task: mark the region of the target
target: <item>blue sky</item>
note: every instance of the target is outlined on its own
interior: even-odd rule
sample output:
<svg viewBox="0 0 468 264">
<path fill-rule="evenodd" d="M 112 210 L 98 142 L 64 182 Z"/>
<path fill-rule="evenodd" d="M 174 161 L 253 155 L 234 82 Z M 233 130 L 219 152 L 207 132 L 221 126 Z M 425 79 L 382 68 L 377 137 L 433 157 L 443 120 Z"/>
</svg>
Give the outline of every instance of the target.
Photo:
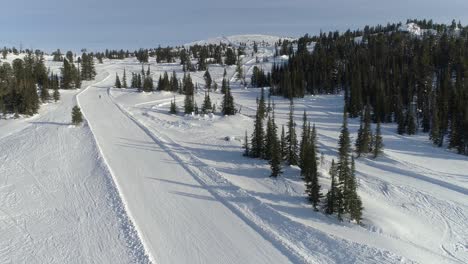
<svg viewBox="0 0 468 264">
<path fill-rule="evenodd" d="M 288 36 L 299 36 L 307 33 L 314 34 L 320 31 L 341 30 L 360 28 L 367 24 L 371 25 L 390 22 L 404 21 L 408 18 L 431 18 L 438 22 L 450 22 L 453 18 L 460 21 L 464 24 L 468 24 L 468 0 L 462 0 L 333 0 L 238 0 L 234 1 L 208 0 L 188 1 L 112 0 L 16 0 L 3 3 L 0 15 L 0 45 L 15 46 L 22 44 L 24 48 L 36 48 L 48 50 L 59 48 L 63 50 L 87 48 L 93 50 L 99 50 L 107 48 L 116 48 L 135 49 L 139 47 L 151 47 L 181 44 L 191 41 L 224 35 L 255 33 Z"/>
</svg>

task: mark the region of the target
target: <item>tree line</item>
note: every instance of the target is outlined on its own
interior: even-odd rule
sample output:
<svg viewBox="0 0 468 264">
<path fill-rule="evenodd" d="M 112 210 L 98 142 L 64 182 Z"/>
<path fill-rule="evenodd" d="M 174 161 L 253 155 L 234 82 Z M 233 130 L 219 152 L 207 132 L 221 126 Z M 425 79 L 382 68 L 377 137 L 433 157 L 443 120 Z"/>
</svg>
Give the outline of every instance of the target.
<svg viewBox="0 0 468 264">
<path fill-rule="evenodd" d="M 272 94 L 282 95 L 288 98 L 302 97 L 306 94 L 334 94 L 343 92 L 349 116 L 353 118 L 362 116 L 365 108 L 371 109 L 371 118 L 374 123 L 379 121 L 385 123 L 396 122 L 398 126 L 397 133 L 411 135 L 420 131 L 428 134 L 436 146 L 446 146 L 468 156 L 468 29 L 453 21 L 451 25 L 436 24 L 429 21 L 409 20 L 408 22 L 416 22 L 431 30 L 420 36 L 399 30 L 401 24 L 390 24 L 385 27 L 367 28 L 353 32 L 349 30 L 342 34 L 335 32 L 324 33 L 314 37 L 305 36 L 297 41 L 297 50 L 290 53 L 288 62 L 283 64 L 277 63 L 272 67 L 271 78 Z M 311 51 L 306 47 L 311 46 L 315 47 Z"/>
</svg>

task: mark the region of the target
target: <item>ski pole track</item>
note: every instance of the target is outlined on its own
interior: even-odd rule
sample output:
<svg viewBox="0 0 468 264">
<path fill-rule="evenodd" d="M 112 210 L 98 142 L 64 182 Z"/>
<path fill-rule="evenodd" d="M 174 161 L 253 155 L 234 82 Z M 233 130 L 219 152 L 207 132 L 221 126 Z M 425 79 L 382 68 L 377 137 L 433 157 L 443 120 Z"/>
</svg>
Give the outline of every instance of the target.
<svg viewBox="0 0 468 264">
<path fill-rule="evenodd" d="M 357 247 L 365 251 L 379 254 L 384 258 L 386 263 L 392 263 L 396 261 L 396 256 L 387 251 L 369 247 L 361 244 L 334 237 L 318 230 L 312 230 L 297 222 L 293 222 L 269 206 L 228 181 L 214 169 L 203 162 L 189 151 L 166 136 L 156 129 L 150 129 L 137 119 L 122 106 L 117 103 L 108 91 L 114 104 L 129 118 L 179 163 L 201 184 L 214 196 L 228 208 L 266 239 L 272 243 L 282 252 L 294 262 L 307 263 L 326 263 L 341 262 L 349 259 L 349 256 L 342 256 L 328 250 L 327 242 L 335 242 L 338 240 L 343 247 L 350 246 Z M 299 239 L 289 234 L 302 235 L 297 233 L 297 231 L 307 229 L 314 233 L 322 239 L 315 239 L 311 234 L 307 234 L 307 238 Z M 371 256 L 366 256 L 355 255 L 354 257 L 357 262 L 368 262 Z M 244 204 L 236 204 L 236 201 L 245 201 Z M 298 245 L 297 241 L 302 241 Z M 329 254 L 321 253 L 323 251 Z"/>
</svg>

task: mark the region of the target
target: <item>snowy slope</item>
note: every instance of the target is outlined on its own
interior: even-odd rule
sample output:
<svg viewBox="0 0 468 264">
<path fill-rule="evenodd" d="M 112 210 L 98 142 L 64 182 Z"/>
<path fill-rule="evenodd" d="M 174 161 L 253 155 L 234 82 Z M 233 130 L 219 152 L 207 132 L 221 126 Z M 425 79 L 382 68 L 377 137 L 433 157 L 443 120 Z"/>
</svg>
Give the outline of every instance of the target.
<svg viewBox="0 0 468 264">
<path fill-rule="evenodd" d="M 243 158 L 241 147 L 245 129 L 251 132 L 255 105 L 255 97 L 259 95 L 259 89 L 237 89 L 235 79 L 231 78 L 234 96 L 242 115 L 233 117 L 207 116 L 174 116 L 168 114 L 169 103 L 174 95 L 170 93 L 139 94 L 128 90 L 111 89 L 111 95 L 143 126 L 149 130 L 159 144 L 164 144 L 167 152 L 172 152 L 187 164 L 211 168 L 198 176 L 202 181 L 223 186 L 217 194 L 235 208 L 263 231 L 268 233 L 271 240 L 287 245 L 301 241 L 301 246 L 292 246 L 288 248 L 304 262 L 358 262 L 362 263 L 375 262 L 463 263 L 467 261 L 465 238 L 467 234 L 463 224 L 467 219 L 467 191 L 466 178 L 467 158 L 432 146 L 425 135 L 410 137 L 396 135 L 394 125 L 384 125 L 384 139 L 386 146 L 386 155 L 376 160 L 362 158 L 357 161 L 360 192 L 366 206 L 364 227 L 338 222 L 333 218 L 312 212 L 305 200 L 303 182 L 299 179 L 297 169 L 287 167 L 284 178 L 273 180 L 268 178 L 269 170 L 266 162 Z M 303 109 L 309 112 L 311 121 L 316 123 L 325 160 L 321 168 L 322 174 L 321 183 L 325 192 L 330 180 L 327 173 L 331 159 L 335 157 L 343 106 L 342 96 L 317 96 L 296 100 L 296 122 L 300 125 Z M 289 102 L 275 96 L 278 123 L 285 124 Z M 158 76 L 165 70 L 180 70 L 180 65 L 152 65 L 153 75 Z M 211 65 L 210 72 L 219 83 L 222 76 L 222 67 Z M 226 198 L 234 196 L 249 200 L 249 206 L 241 205 Z M 220 105 L 222 95 L 212 92 L 212 101 Z M 354 138 L 358 125 L 357 120 L 351 120 L 350 125 Z M 201 73 L 192 73 L 192 79 L 202 84 Z M 247 70 L 255 64 L 249 57 L 244 57 Z M 299 225 L 303 232 L 295 234 L 289 228 Z M 203 91 L 198 91 L 197 103 L 201 106 Z M 175 95 L 179 106 L 183 106 L 183 97 Z M 228 76 L 234 76 L 233 67 L 227 67 Z M 343 254 L 328 251 L 329 248 L 339 249 Z M 269 207 L 258 206 L 256 200 Z M 227 136 L 234 140 L 224 141 Z"/>
<path fill-rule="evenodd" d="M 210 192 L 210 187 L 202 185 L 184 166 L 161 146 L 157 144 L 149 134 L 115 105 L 111 97 L 107 96 L 107 88 L 93 87 L 78 97 L 97 141 L 100 146 L 130 213 L 135 221 L 144 244 L 155 262 L 164 263 L 249 263 L 287 263 L 288 259 L 275 247 L 230 210 Z M 109 80 L 99 86 L 108 87 L 112 85 L 113 80 Z"/>
<path fill-rule="evenodd" d="M 127 263 L 144 260 L 142 248 L 138 246 L 138 238 L 134 236 L 107 168 L 103 163 L 97 150 L 88 127 L 74 127 L 69 125 L 71 108 L 77 91 L 62 91 L 62 100 L 57 103 L 51 103 L 42 109 L 39 116 L 22 120 L 0 121 L 2 134 L 14 125 L 15 130 L 0 139 L 0 234 L 2 238 L 0 244 L 0 263 Z"/>
<path fill-rule="evenodd" d="M 141 66 L 134 58 L 120 61 L 104 60 L 104 64 L 97 65 L 98 77 L 77 97 L 89 124 L 80 128 L 68 127 L 69 116 L 75 92 L 63 92 L 63 102 L 43 106 L 39 115 L 28 119 L 0 121 L 0 179 L 4 183 L 0 189 L 3 220 L 0 224 L 0 235 L 5 238 L 0 246 L 0 262 L 78 262 L 123 263 L 152 261 L 156 263 L 468 263 L 467 229 L 468 215 L 468 158 L 431 145 L 425 134 L 409 137 L 397 135 L 394 124 L 382 126 L 386 154 L 378 159 L 360 158 L 356 162 L 360 194 L 365 208 L 363 226 L 337 221 L 335 217 L 314 212 L 305 199 L 303 182 L 296 167 L 284 167 L 284 175 L 276 179 L 269 178 L 269 166 L 265 161 L 243 157 L 241 148 L 245 132 L 251 133 L 259 89 L 241 88 L 235 77 L 235 65 L 226 68 L 239 114 L 232 117 L 168 114 L 170 102 L 174 97 L 179 107 L 183 107 L 183 96 L 166 92 L 139 93 L 132 89 L 112 89 L 115 74 L 140 72 Z M 343 109 L 343 97 L 339 95 L 322 95 L 295 100 L 295 121 L 300 125 L 304 109 L 318 129 L 319 148 L 324 158 L 320 165 L 320 183 L 325 194 L 330 182 L 328 171 L 332 159 L 337 157 L 337 145 Z M 264 46 L 256 56 L 269 58 L 268 62 L 256 63 L 249 50 L 242 59 L 248 80 L 254 65 L 268 70 L 274 61 L 272 46 Z M 151 70 L 154 81 L 166 71 L 184 75 L 178 63 L 155 63 L 151 57 Z M 286 124 L 289 101 L 274 96 L 277 124 Z M 251 40 L 268 42 L 275 37 L 255 36 L 239 36 L 226 39 L 234 44 Z M 194 72 L 191 79 L 200 85 L 196 97 L 199 106 L 203 99 L 203 72 Z M 212 79 L 220 84 L 224 67 L 210 64 Z M 211 92 L 211 100 L 220 109 L 222 96 L 219 92 Z M 355 138 L 359 120 L 350 120 L 351 136 Z"/>
</svg>

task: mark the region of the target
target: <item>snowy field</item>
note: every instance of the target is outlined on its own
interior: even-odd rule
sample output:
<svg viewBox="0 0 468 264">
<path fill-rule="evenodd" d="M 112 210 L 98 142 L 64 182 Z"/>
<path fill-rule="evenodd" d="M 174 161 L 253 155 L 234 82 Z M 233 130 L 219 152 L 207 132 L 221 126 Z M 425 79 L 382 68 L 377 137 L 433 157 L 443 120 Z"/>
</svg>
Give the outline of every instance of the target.
<svg viewBox="0 0 468 264">
<path fill-rule="evenodd" d="M 385 148 L 383 156 L 376 159 L 362 157 L 356 160 L 359 193 L 364 204 L 363 227 L 312 210 L 306 200 L 303 182 L 296 167 L 284 167 L 284 174 L 276 179 L 269 178 L 270 170 L 266 161 L 242 157 L 245 130 L 251 135 L 259 88 L 241 88 L 234 76 L 235 66 L 227 67 L 233 95 L 240 114 L 224 117 L 218 113 L 211 116 L 168 114 L 170 102 L 175 96 L 179 110 L 183 112 L 183 96 L 166 92 L 139 93 L 132 89 L 114 89 L 115 74 L 141 72 L 141 65 L 134 59 L 109 61 L 96 65 L 98 75 L 94 82 L 84 82 L 81 91 L 62 91 L 62 101 L 42 106 L 39 114 L 34 117 L 0 121 L 0 263 L 7 263 L 187 263 L 468 263 L 468 158 L 431 145 L 425 133 L 410 137 L 396 134 L 396 125 L 382 125 Z M 342 95 L 321 95 L 295 99 L 295 118 L 300 136 L 303 110 L 307 111 L 310 121 L 316 124 L 320 151 L 325 158 L 320 165 L 322 193 L 326 193 L 330 183 L 328 172 L 332 158 L 337 158 L 337 143 L 342 119 L 343 99 Z M 184 74 L 179 63 L 157 63 L 150 57 L 151 71 L 156 84 L 160 74 L 175 70 L 180 78 Z M 289 101 L 279 97 L 271 97 L 275 101 L 277 124 L 287 123 Z M 87 120 L 82 127 L 69 126 L 71 109 L 78 101 Z M 203 72 L 194 72 L 191 79 L 200 85 L 195 98 L 201 107 L 204 94 Z M 259 57 L 270 57 L 270 62 L 256 64 L 264 69 L 271 68 L 273 51 L 271 46 L 259 47 Z M 224 67 L 210 64 L 211 77 L 220 85 Z M 248 80 L 256 60 L 247 53 L 243 60 Z M 222 39 L 232 42 L 249 42 L 249 36 L 209 40 L 217 43 Z M 355 139 L 360 120 L 350 120 L 351 136 Z M 222 97 L 219 91 L 211 93 L 211 100 L 220 108 Z M 271 43 L 273 37 L 267 36 L 264 41 Z"/>
</svg>

